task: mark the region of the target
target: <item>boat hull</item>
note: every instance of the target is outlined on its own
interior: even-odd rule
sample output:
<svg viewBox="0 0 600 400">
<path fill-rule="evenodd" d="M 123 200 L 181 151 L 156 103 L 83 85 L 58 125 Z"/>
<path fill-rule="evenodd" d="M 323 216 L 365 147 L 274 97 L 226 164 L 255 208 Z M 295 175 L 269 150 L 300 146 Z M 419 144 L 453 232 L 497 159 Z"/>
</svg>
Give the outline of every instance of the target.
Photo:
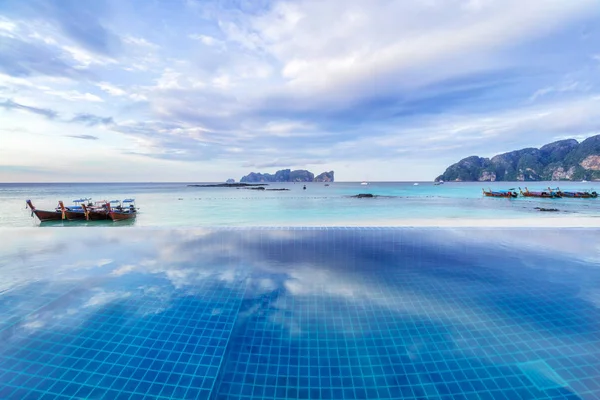
<svg viewBox="0 0 600 400">
<path fill-rule="evenodd" d="M 107 212 L 93 211 L 89 211 L 88 216 L 90 218 L 88 219 L 93 221 L 98 220 L 106 220 L 110 219 L 110 218 Z"/>
<path fill-rule="evenodd" d="M 35 209 L 33 212 L 40 221 L 40 222 L 53 221 L 58 221 L 63 219 L 63 217 L 62 212 L 58 211 L 51 211 L 39 210 Z"/>
<path fill-rule="evenodd" d="M 514 198 L 518 197 L 518 193 L 513 191 L 486 191 L 482 189 L 484 196 L 488 197 L 509 198 Z"/>
<path fill-rule="evenodd" d="M 517 195 L 513 194 L 506 194 L 488 193 L 487 192 L 483 194 L 487 197 L 507 198 L 514 198 L 518 197 Z"/>
<path fill-rule="evenodd" d="M 562 197 L 573 198 L 596 198 L 598 193 L 594 192 L 590 192 L 592 193 L 586 192 L 560 192 Z"/>
<path fill-rule="evenodd" d="M 111 211 L 108 215 L 111 220 L 115 221 L 128 220 L 136 218 L 136 212 L 128 213 L 124 213 Z"/>
<path fill-rule="evenodd" d="M 543 194 L 527 193 L 523 193 L 524 198 L 525 197 L 544 198 L 556 198 L 561 197 L 556 195 Z"/>
<path fill-rule="evenodd" d="M 521 195 L 525 197 L 542 198 L 560 198 L 561 196 L 559 192 L 552 190 L 536 192 L 529 191 L 526 187 L 524 191 L 520 189 Z"/>
<path fill-rule="evenodd" d="M 86 212 L 87 214 L 87 219 L 90 220 L 94 221 L 99 220 L 105 220 L 109 219 L 108 211 L 110 211 L 106 208 L 102 207 L 87 207 L 84 203 L 82 206 L 85 214 Z"/>
<path fill-rule="evenodd" d="M 65 215 L 67 220 L 85 220 L 86 218 L 85 213 L 82 211 L 67 211 L 69 210 L 65 211 Z"/>
</svg>

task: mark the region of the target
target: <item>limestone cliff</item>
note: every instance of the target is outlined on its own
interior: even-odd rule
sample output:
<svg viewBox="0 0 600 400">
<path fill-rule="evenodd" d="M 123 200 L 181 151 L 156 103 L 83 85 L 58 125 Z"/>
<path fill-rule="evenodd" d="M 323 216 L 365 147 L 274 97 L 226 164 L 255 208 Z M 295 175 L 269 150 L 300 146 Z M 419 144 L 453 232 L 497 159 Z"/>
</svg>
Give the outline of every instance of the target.
<svg viewBox="0 0 600 400">
<path fill-rule="evenodd" d="M 334 171 L 324 172 L 316 177 L 312 172 L 305 170 L 295 170 L 285 169 L 277 171 L 275 174 L 263 173 L 257 173 L 253 172 L 241 178 L 240 182 L 250 183 L 259 182 L 333 182 L 334 178 Z"/>
<path fill-rule="evenodd" d="M 314 180 L 316 182 L 334 182 L 334 171 L 330 171 L 328 172 L 324 172 L 315 177 Z"/>
<path fill-rule="evenodd" d="M 600 134 L 587 139 L 580 143 L 573 139 L 562 140 L 545 145 L 540 148 L 527 148 L 497 155 L 489 159 L 476 156 L 470 156 L 448 167 L 444 173 L 436 178 L 436 181 L 442 180 L 447 181 L 528 181 L 551 180 L 600 180 Z"/>
</svg>

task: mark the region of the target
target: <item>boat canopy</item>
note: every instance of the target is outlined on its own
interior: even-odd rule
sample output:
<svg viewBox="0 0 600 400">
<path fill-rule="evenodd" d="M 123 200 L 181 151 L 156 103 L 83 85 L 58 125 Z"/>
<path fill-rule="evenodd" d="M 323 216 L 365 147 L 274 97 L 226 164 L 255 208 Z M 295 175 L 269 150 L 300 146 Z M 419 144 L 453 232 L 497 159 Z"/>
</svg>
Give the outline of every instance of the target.
<svg viewBox="0 0 600 400">
<path fill-rule="evenodd" d="M 120 200 L 112 200 L 108 202 L 111 204 L 117 204 L 121 202 Z"/>
<path fill-rule="evenodd" d="M 131 203 L 135 201 L 135 199 L 127 199 L 123 200 L 123 203 Z"/>
</svg>

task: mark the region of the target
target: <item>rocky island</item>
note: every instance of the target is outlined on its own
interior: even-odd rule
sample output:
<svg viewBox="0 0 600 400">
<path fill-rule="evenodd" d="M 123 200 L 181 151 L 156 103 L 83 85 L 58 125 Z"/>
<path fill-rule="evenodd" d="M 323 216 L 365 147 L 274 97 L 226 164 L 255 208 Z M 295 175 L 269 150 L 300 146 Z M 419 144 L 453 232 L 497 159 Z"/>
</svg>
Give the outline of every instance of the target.
<svg viewBox="0 0 600 400">
<path fill-rule="evenodd" d="M 253 172 L 241 178 L 240 182 L 246 183 L 265 182 L 334 182 L 334 171 L 324 172 L 315 177 L 312 172 L 305 170 L 295 170 L 285 169 L 277 171 L 275 174 L 263 173 L 257 173 Z"/>
<path fill-rule="evenodd" d="M 447 168 L 445 172 L 434 180 L 439 181 L 540 181 L 563 180 L 569 181 L 584 180 L 600 180 L 600 134 L 588 138 L 580 143 L 574 139 L 560 140 L 538 148 L 527 148 L 497 155 L 490 159 L 476 156 L 471 156 L 463 159 Z"/>
<path fill-rule="evenodd" d="M 186 186 L 191 187 L 231 187 L 240 188 L 240 187 L 244 188 L 249 187 L 259 187 L 268 186 L 265 184 L 259 184 L 239 183 L 221 183 L 217 184 L 189 184 Z"/>
</svg>

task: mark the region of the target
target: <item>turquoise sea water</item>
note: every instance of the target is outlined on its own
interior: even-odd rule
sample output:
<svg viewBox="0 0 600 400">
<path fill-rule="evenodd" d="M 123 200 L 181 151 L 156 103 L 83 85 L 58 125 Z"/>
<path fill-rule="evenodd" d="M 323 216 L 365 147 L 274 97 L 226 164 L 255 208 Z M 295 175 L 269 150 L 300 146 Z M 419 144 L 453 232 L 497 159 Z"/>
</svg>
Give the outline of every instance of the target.
<svg viewBox="0 0 600 400">
<path fill-rule="evenodd" d="M 0 184 L 0 227 L 22 227 L 40 225 L 25 208 L 25 200 L 30 198 L 39 209 L 53 209 L 59 199 L 68 204 L 76 198 L 91 197 L 95 200 L 108 200 L 135 197 L 141 212 L 134 222 L 121 222 L 120 226 L 185 227 L 206 226 L 262 226 L 316 225 L 375 224 L 386 221 L 406 219 L 435 219 L 498 218 L 515 219 L 548 215 L 600 217 L 600 199 L 507 199 L 483 198 L 481 191 L 482 187 L 500 190 L 527 186 L 531 190 L 541 190 L 559 185 L 564 190 L 588 190 L 598 183 L 554 182 L 447 183 L 436 187 L 430 182 L 421 182 L 416 186 L 411 182 L 380 183 L 375 181 L 364 186 L 357 182 L 336 182 L 326 186 L 322 183 L 306 183 L 307 190 L 302 190 L 303 184 L 281 183 L 271 184 L 267 188 L 286 188 L 290 191 L 259 191 L 244 189 L 187 187 L 187 183 L 138 183 Z M 360 193 L 369 193 L 382 196 L 374 199 L 358 199 L 348 197 Z M 559 208 L 559 213 L 540 213 L 534 207 Z M 64 223 L 44 223 L 43 226 L 60 226 Z M 91 224 L 71 222 L 69 226 Z M 105 226 L 100 222 L 93 222 L 93 226 Z"/>
</svg>

